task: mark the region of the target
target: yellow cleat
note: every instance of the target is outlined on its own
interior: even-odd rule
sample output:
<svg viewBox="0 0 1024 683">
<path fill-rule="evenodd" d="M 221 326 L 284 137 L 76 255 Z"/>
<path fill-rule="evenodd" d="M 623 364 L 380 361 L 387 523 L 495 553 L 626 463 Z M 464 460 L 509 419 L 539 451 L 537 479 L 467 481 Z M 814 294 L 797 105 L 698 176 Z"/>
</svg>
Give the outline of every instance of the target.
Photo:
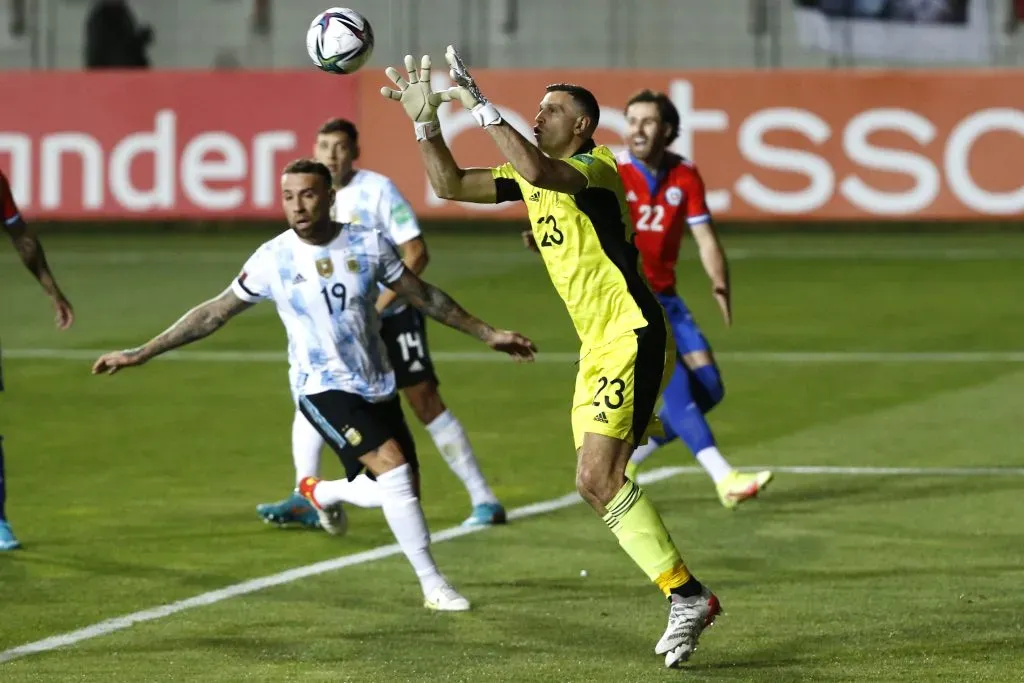
<svg viewBox="0 0 1024 683">
<path fill-rule="evenodd" d="M 718 495 L 723 506 L 729 509 L 735 509 L 738 504 L 754 497 L 769 484 L 773 477 L 773 473 L 767 470 L 754 473 L 743 473 L 733 470 L 728 476 L 716 485 Z"/>
</svg>

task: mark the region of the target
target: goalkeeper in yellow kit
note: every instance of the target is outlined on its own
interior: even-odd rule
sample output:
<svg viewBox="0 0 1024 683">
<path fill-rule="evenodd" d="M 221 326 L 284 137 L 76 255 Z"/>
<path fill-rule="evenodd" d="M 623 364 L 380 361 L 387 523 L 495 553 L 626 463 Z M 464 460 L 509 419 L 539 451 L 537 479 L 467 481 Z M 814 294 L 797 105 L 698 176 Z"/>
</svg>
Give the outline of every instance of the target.
<svg viewBox="0 0 1024 683">
<path fill-rule="evenodd" d="M 655 423 L 654 407 L 675 366 L 675 348 L 662 309 L 643 276 L 638 253 L 632 242 L 633 225 L 612 151 L 593 142 L 600 111 L 594 95 L 578 85 L 549 85 L 541 103 L 534 130 L 538 149 L 505 122 L 496 108 L 483 96 L 456 51 L 450 46 L 446 55 L 456 87 L 435 94 L 430 88 L 430 57 L 423 56 L 419 71 L 412 56 L 406 56 L 407 80 L 391 67 L 385 71 L 398 89 L 382 88 L 382 95 L 398 101 L 413 120 L 421 154 L 434 190 L 441 198 L 478 203 L 525 201 L 535 238 L 555 288 L 564 301 L 582 343 L 571 418 L 577 455 L 577 488 L 582 496 L 602 517 L 627 553 L 670 600 L 668 627 L 655 649 L 670 667 L 689 658 L 703 629 L 712 623 L 720 610 L 718 598 L 689 572 L 655 508 L 639 486 L 623 474 L 630 455 Z M 456 164 L 442 137 L 435 109 L 443 101 L 460 101 L 487 131 L 510 163 L 492 169 L 462 169 Z"/>
</svg>

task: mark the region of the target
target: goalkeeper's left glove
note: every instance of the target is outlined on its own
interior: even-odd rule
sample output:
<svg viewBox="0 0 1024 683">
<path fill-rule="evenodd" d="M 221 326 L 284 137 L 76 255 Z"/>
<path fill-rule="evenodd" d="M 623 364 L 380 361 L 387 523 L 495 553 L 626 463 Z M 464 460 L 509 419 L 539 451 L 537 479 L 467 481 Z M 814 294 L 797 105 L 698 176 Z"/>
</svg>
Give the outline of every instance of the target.
<svg viewBox="0 0 1024 683">
<path fill-rule="evenodd" d="M 389 67 L 384 71 L 398 89 L 394 90 L 386 87 L 381 88 L 380 92 L 384 97 L 399 101 L 409 117 L 414 123 L 418 141 L 435 137 L 441 133 L 437 115 L 437 108 L 443 100 L 441 94 L 432 91 L 430 85 L 431 60 L 427 54 L 422 57 L 418 74 L 415 61 L 411 55 L 406 55 L 405 64 L 409 77 L 408 83 L 395 68 Z"/>
<path fill-rule="evenodd" d="M 501 123 L 502 118 L 496 107 L 487 100 L 478 87 L 458 52 L 453 46 L 449 45 L 445 53 L 446 60 L 451 67 L 450 76 L 457 85 L 440 93 L 442 101 L 459 101 L 464 107 L 470 111 L 479 124 L 484 127 Z"/>
</svg>

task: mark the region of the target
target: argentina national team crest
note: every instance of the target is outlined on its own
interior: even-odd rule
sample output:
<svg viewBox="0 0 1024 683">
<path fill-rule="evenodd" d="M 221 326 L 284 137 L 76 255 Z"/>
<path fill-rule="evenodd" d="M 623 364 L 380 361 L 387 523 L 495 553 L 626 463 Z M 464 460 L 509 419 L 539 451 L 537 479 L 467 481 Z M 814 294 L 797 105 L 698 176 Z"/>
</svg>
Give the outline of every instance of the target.
<svg viewBox="0 0 1024 683">
<path fill-rule="evenodd" d="M 358 446 L 362 441 L 362 436 L 360 432 L 353 427 L 348 427 L 343 434 L 346 441 L 353 446 Z"/>
<path fill-rule="evenodd" d="M 346 260 L 346 268 L 349 273 L 357 273 L 361 271 L 361 267 L 359 261 L 355 258 L 350 258 Z"/>
<path fill-rule="evenodd" d="M 330 277 L 334 271 L 333 263 L 329 256 L 324 258 L 317 259 L 316 264 L 317 271 L 321 277 Z"/>
</svg>

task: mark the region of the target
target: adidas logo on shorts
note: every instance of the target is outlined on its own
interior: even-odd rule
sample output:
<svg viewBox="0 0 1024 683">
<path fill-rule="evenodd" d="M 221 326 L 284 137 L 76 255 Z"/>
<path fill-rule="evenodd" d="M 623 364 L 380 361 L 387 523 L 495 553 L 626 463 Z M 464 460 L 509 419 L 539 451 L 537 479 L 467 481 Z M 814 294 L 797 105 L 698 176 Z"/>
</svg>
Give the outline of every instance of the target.
<svg viewBox="0 0 1024 683">
<path fill-rule="evenodd" d="M 306 281 L 304 277 L 300 272 L 293 280 L 293 284 L 300 284 Z"/>
<path fill-rule="evenodd" d="M 602 411 L 595 416 L 594 421 L 600 422 L 606 424 L 609 422 L 605 413 Z"/>
<path fill-rule="evenodd" d="M 529 198 L 531 202 L 532 201 L 539 201 L 540 197 L 540 195 L 539 191 L 535 191 L 535 192 L 531 194 Z"/>
</svg>

